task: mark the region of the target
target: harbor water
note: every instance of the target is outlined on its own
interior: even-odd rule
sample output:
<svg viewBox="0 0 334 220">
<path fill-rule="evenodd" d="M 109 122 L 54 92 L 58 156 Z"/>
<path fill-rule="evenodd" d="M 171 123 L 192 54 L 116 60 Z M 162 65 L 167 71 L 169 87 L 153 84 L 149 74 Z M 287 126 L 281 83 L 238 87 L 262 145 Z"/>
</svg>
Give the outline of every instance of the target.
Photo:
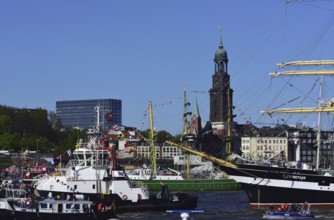
<svg viewBox="0 0 334 220">
<path fill-rule="evenodd" d="M 250 209 L 248 199 L 244 191 L 227 191 L 229 192 L 221 191 L 203 191 L 201 192 L 188 192 L 194 195 L 198 196 L 198 205 L 197 209 L 203 209 L 203 213 L 189 213 L 189 220 L 218 220 L 222 219 L 235 220 L 255 220 L 262 219 L 262 211 L 259 209 Z M 126 219 L 151 220 L 181 220 L 180 213 L 149 212 L 127 212 L 129 213 L 119 214 L 119 219 L 125 220 Z M 312 209 L 312 206 L 311 209 L 315 214 L 317 219 L 334 219 L 334 209 Z"/>
</svg>

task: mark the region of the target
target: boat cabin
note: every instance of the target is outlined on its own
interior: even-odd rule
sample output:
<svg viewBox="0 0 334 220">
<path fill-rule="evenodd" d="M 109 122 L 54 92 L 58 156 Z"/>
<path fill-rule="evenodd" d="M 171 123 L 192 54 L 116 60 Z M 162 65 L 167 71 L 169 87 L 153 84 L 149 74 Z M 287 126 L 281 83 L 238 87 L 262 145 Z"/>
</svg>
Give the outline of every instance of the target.
<svg viewBox="0 0 334 220">
<path fill-rule="evenodd" d="M 110 152 L 107 150 L 102 149 L 100 150 L 93 150 L 86 148 L 79 148 L 73 152 L 73 155 L 77 164 L 74 165 L 85 166 L 91 166 L 100 165 L 98 166 L 105 165 L 110 165 Z"/>
<path fill-rule="evenodd" d="M 58 200 L 50 199 L 46 199 L 44 200 L 39 202 L 39 212 L 42 213 L 91 213 L 92 203 L 91 201 L 81 201 L 83 200 L 76 201 Z"/>
</svg>

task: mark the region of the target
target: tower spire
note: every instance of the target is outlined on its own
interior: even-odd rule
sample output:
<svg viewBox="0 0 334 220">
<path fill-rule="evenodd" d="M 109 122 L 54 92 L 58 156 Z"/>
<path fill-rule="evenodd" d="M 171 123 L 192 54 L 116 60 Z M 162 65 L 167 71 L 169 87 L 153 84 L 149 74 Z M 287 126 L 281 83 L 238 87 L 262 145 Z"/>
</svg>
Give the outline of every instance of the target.
<svg viewBox="0 0 334 220">
<path fill-rule="evenodd" d="M 222 34 L 222 26 L 217 27 L 219 28 L 220 34 L 220 43 L 219 47 L 223 48 Z"/>
</svg>

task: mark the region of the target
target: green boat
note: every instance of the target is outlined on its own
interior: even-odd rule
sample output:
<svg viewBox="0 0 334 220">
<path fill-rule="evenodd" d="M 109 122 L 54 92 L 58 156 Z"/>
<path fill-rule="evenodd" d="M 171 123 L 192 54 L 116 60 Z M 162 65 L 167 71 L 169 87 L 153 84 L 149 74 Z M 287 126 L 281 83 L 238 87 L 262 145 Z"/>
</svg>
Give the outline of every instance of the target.
<svg viewBox="0 0 334 220">
<path fill-rule="evenodd" d="M 141 182 L 147 185 L 149 191 L 160 191 L 162 184 L 168 185 L 169 190 L 176 191 L 222 191 L 241 190 L 241 185 L 232 179 L 228 179 L 227 177 L 209 178 L 190 178 L 184 179 L 181 174 L 181 173 L 175 170 L 168 168 L 162 173 L 157 172 L 157 165 L 155 155 L 154 137 L 153 120 L 152 104 L 150 101 L 149 105 L 151 133 L 151 141 L 152 157 L 153 169 L 134 169 L 125 171 L 129 179 L 134 183 Z"/>
<path fill-rule="evenodd" d="M 142 182 L 147 185 L 149 191 L 160 191 L 161 189 L 161 184 L 165 184 L 168 185 L 169 190 L 176 191 L 226 191 L 241 190 L 241 187 L 239 183 L 232 179 L 195 179 L 173 180 L 160 180 L 154 179 L 156 180 L 132 180 L 132 182 L 138 182 L 138 181 Z"/>
</svg>

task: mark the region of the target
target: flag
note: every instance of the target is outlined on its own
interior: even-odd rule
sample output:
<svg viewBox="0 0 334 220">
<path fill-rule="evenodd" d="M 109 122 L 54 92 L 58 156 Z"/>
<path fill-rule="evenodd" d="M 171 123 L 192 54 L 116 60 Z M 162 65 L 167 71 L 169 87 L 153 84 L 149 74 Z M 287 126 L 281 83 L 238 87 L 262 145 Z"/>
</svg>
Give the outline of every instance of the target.
<svg viewBox="0 0 334 220">
<path fill-rule="evenodd" d="M 117 125 L 114 125 L 112 128 L 113 131 L 118 131 L 119 129 Z"/>
<path fill-rule="evenodd" d="M 70 148 L 67 152 L 69 156 L 70 158 L 72 153 L 71 151 Z"/>
<path fill-rule="evenodd" d="M 39 167 L 43 170 L 41 171 L 46 171 L 46 164 L 43 164 Z"/>
<path fill-rule="evenodd" d="M 130 147 L 130 144 L 126 142 L 124 146 L 127 148 L 128 147 Z"/>
<path fill-rule="evenodd" d="M 52 159 L 51 158 L 50 162 L 53 166 L 54 163 L 54 160 Z"/>
<path fill-rule="evenodd" d="M 30 172 L 27 172 L 26 174 L 26 178 L 29 179 L 30 179 Z"/>
<path fill-rule="evenodd" d="M 57 159 L 61 159 L 61 155 L 60 155 L 55 158 Z"/>
</svg>

